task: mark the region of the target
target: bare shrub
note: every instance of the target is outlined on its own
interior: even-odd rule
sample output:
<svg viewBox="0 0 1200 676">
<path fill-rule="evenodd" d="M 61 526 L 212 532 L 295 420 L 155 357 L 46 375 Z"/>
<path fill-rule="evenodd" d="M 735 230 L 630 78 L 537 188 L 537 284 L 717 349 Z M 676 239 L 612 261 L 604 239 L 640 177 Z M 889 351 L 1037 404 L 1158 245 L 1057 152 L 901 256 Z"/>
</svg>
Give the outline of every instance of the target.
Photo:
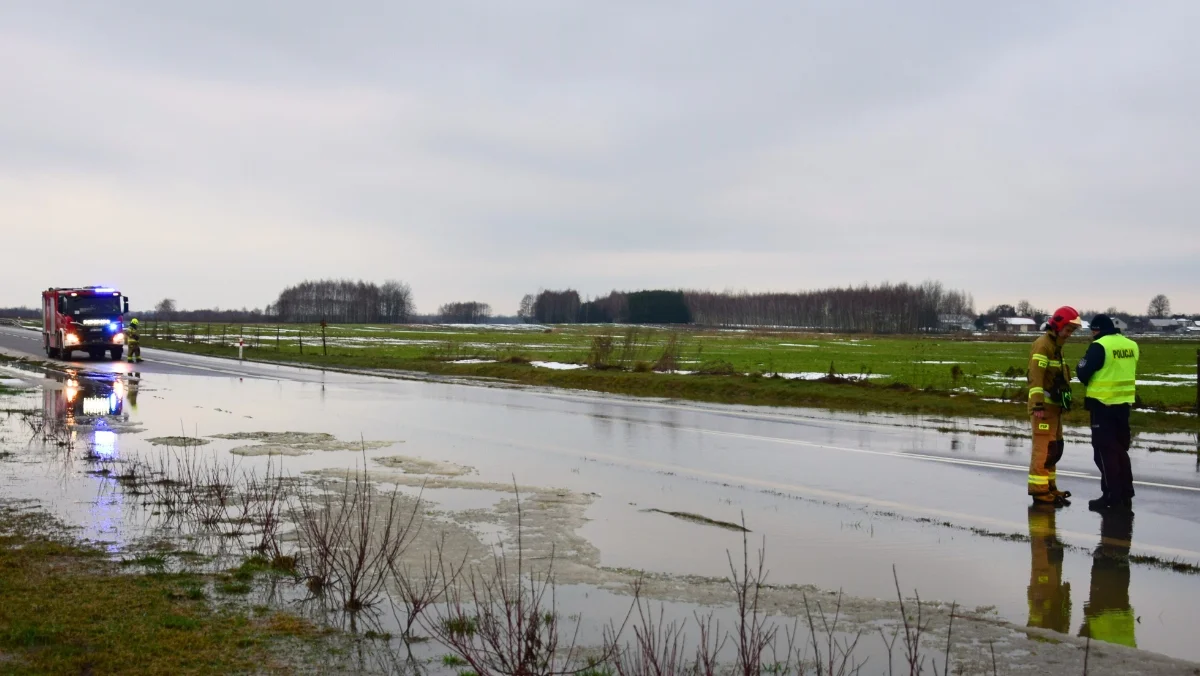
<svg viewBox="0 0 1200 676">
<path fill-rule="evenodd" d="M 686 644 L 684 629 L 687 623 L 665 622 L 664 609 L 660 606 L 657 622 L 653 613 L 639 600 L 637 604 L 638 623 L 634 625 L 634 644 L 624 650 L 613 650 L 613 665 L 618 676 L 664 676 L 678 674 L 697 673 L 701 663 L 699 659 L 692 663 L 687 663 Z"/>
<path fill-rule="evenodd" d="M 678 362 L 682 349 L 680 343 L 678 332 L 671 332 L 667 339 L 662 352 L 655 363 L 654 368 L 655 371 L 673 371 L 678 370 Z"/>
<path fill-rule="evenodd" d="M 610 625 L 603 655 L 584 659 L 577 643 L 579 620 L 568 638 L 561 629 L 562 618 L 557 608 L 556 589 L 553 579 L 554 553 L 552 549 L 545 573 L 526 567 L 522 538 L 523 516 L 519 492 L 517 496 L 517 536 L 515 569 L 503 547 L 494 548 L 491 569 L 485 572 L 477 569 L 451 571 L 448 576 L 464 575 L 464 583 L 448 586 L 444 603 L 436 605 L 419 620 L 425 629 L 466 663 L 474 673 L 482 675 L 544 676 L 576 674 L 594 665 L 609 663 L 629 615 L 619 628 Z M 635 591 L 634 604 L 639 596 Z"/>
<path fill-rule="evenodd" d="M 623 368 L 628 368 L 638 360 L 648 360 L 653 332 L 648 329 L 644 329 L 637 326 L 629 326 L 623 336 L 619 354 L 616 363 Z"/>
<path fill-rule="evenodd" d="M 612 355 L 614 347 L 612 334 L 605 334 L 593 337 L 591 347 L 587 356 L 586 364 L 589 368 L 597 370 L 604 370 L 612 367 Z"/>
<path fill-rule="evenodd" d="M 765 567 L 765 538 L 758 552 L 757 565 L 751 567 L 745 521 L 743 516 L 743 554 L 740 569 L 735 563 L 731 553 L 727 553 L 730 570 L 729 585 L 735 597 L 738 615 L 734 640 L 737 650 L 736 671 L 744 676 L 756 676 L 761 673 L 763 666 L 762 660 L 765 649 L 775 641 L 777 629 L 767 626 L 765 616 L 760 607 L 760 595 L 768 576 Z"/>
<path fill-rule="evenodd" d="M 465 566 L 465 558 L 455 565 L 445 566 L 445 535 L 444 532 L 431 551 L 427 552 L 420 570 L 415 570 L 410 566 L 395 559 L 388 565 L 395 591 L 389 597 L 393 616 L 403 632 L 402 638 L 406 646 L 410 646 L 413 636 L 412 631 L 421 616 L 444 597 L 449 587 L 457 582 L 458 578 Z"/>
<path fill-rule="evenodd" d="M 356 611 L 376 604 L 390 572 L 417 532 L 414 527 L 421 505 L 420 497 L 408 511 L 403 506 L 398 487 L 381 496 L 367 478 L 365 467 L 344 479 L 340 491 L 323 491 L 319 497 L 302 497 L 298 500 L 300 520 L 298 531 L 300 546 L 300 569 L 312 591 L 336 590 L 345 610 Z"/>
</svg>

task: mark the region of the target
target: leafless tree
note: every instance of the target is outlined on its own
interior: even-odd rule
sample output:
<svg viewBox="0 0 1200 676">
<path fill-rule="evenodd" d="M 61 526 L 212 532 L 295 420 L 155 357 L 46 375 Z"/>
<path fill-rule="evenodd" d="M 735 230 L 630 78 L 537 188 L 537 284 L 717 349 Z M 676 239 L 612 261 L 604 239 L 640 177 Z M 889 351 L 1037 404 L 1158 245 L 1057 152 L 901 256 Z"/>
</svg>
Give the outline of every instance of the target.
<svg viewBox="0 0 1200 676">
<path fill-rule="evenodd" d="M 156 318 L 169 321 L 173 319 L 173 315 L 177 311 L 176 300 L 169 298 L 164 298 L 155 305 L 154 312 Z"/>
<path fill-rule="evenodd" d="M 381 304 L 380 311 L 382 320 L 393 323 L 406 323 L 410 321 L 414 311 L 414 304 L 411 289 L 408 284 L 397 280 L 387 280 L 380 288 L 380 298 Z"/>
<path fill-rule="evenodd" d="M 533 307 L 533 315 L 538 323 L 572 323 L 577 321 L 581 303 L 579 295 L 575 290 L 569 289 L 565 291 L 541 291 L 536 297 Z"/>
<path fill-rule="evenodd" d="M 526 294 L 522 299 L 518 310 L 517 315 L 524 323 L 531 323 L 536 320 L 534 310 L 535 298 L 533 294 Z"/>
<path fill-rule="evenodd" d="M 1150 302 L 1148 308 L 1148 316 L 1155 318 L 1165 318 L 1170 316 L 1171 312 L 1170 302 L 1167 296 L 1163 294 L 1157 294 Z"/>
</svg>

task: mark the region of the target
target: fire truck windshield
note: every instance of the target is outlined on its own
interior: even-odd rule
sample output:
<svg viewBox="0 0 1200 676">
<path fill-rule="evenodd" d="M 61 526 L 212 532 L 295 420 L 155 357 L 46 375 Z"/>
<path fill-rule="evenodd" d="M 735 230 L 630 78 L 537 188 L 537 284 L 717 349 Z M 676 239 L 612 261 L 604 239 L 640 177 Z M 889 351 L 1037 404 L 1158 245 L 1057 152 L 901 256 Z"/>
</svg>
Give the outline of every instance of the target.
<svg viewBox="0 0 1200 676">
<path fill-rule="evenodd" d="M 113 317 L 121 314 L 121 304 L 119 296 L 107 295 L 81 295 L 77 296 L 62 296 L 62 311 L 66 314 L 78 317 Z"/>
</svg>

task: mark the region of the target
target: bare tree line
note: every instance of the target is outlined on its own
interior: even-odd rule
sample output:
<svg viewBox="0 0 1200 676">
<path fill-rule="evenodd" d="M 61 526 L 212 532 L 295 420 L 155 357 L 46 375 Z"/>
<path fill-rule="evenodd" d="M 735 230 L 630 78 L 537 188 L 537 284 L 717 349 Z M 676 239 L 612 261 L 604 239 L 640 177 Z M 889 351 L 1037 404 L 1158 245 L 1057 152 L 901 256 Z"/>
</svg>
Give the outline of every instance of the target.
<svg viewBox="0 0 1200 676">
<path fill-rule="evenodd" d="M 268 306 L 265 313 L 279 321 L 292 322 L 308 322 L 327 321 L 333 323 L 404 323 L 410 321 L 414 306 L 410 287 L 402 282 L 390 280 L 380 285 L 360 280 L 308 280 L 283 290 L 274 304 Z"/>
<path fill-rule="evenodd" d="M 715 326 L 779 326 L 841 331 L 857 331 L 879 333 L 898 333 L 934 330 L 940 327 L 939 315 L 974 315 L 974 300 L 968 292 L 945 288 L 941 283 L 930 281 L 920 285 L 900 284 L 838 288 L 792 293 L 740 293 L 685 290 L 681 292 L 692 323 Z M 521 316 L 528 321 L 553 323 L 631 322 L 630 297 L 655 294 L 667 297 L 666 292 L 612 292 L 606 297 L 582 302 L 577 290 L 543 291 L 536 296 L 526 296 L 521 305 Z"/>
<path fill-rule="evenodd" d="M 489 303 L 473 302 L 454 302 L 445 304 L 439 307 L 438 315 L 443 322 L 468 324 L 479 323 L 484 323 L 493 315 Z"/>
<path fill-rule="evenodd" d="M 856 331 L 878 333 L 901 333 L 934 330 L 940 327 L 939 315 L 973 315 L 973 297 L 965 291 L 947 289 L 939 282 L 926 282 L 918 286 L 905 283 L 839 288 L 793 293 L 717 293 L 688 290 L 685 295 L 695 323 L 722 326 L 782 326 L 841 331 Z"/>
</svg>

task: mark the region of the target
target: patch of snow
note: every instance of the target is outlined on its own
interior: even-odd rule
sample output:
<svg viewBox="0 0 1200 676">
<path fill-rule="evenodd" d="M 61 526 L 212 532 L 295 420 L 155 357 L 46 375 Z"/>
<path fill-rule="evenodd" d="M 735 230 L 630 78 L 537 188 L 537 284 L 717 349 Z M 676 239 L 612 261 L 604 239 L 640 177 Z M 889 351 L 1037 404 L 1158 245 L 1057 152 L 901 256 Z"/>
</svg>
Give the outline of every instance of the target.
<svg viewBox="0 0 1200 676">
<path fill-rule="evenodd" d="M 586 365 L 582 364 L 572 364 L 557 362 L 533 361 L 530 365 L 537 367 L 555 370 L 574 370 L 586 368 Z"/>
<path fill-rule="evenodd" d="M 793 373 L 781 373 L 773 374 L 785 379 L 790 379 L 815 380 L 829 376 L 829 372 L 797 372 Z M 839 377 L 850 379 L 864 379 L 883 378 L 890 377 L 886 374 L 879 374 L 873 373 L 871 374 L 835 374 Z"/>
<path fill-rule="evenodd" d="M 786 343 L 782 343 L 778 345 L 781 347 L 814 348 L 821 347 L 816 344 L 798 344 Z"/>
<path fill-rule="evenodd" d="M 964 364 L 967 362 L 957 361 L 948 361 L 928 360 L 923 361 L 917 361 L 912 363 L 924 364 L 943 365 L 947 365 Z"/>
<path fill-rule="evenodd" d="M 1169 381 L 1143 380 L 1137 380 L 1135 385 L 1142 386 L 1189 386 L 1193 384 L 1191 382 Z"/>
<path fill-rule="evenodd" d="M 448 323 L 446 324 L 437 324 L 436 327 L 447 327 L 461 329 L 508 331 L 542 331 L 551 327 L 535 324 L 492 324 L 488 323 L 484 324 L 458 324 Z"/>
</svg>

